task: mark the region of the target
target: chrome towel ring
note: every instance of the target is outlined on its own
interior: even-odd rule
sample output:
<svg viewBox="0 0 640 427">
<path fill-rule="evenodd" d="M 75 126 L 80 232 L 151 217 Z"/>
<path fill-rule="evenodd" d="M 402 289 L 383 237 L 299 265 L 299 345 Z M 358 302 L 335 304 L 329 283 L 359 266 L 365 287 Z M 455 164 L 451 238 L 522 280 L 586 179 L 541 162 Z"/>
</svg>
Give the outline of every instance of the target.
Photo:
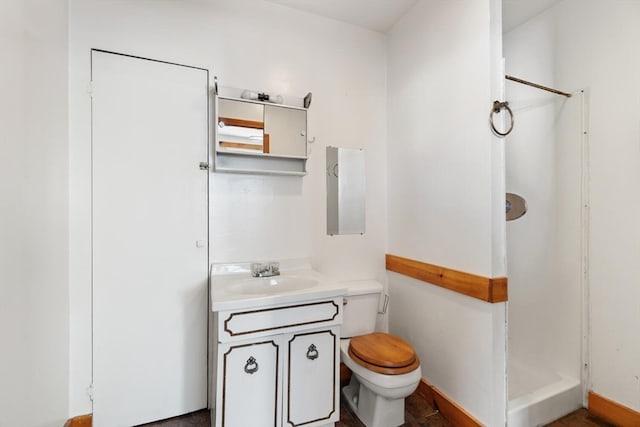
<svg viewBox="0 0 640 427">
<path fill-rule="evenodd" d="M 508 102 L 500 102 L 496 100 L 493 104 L 489 119 L 490 125 L 493 132 L 496 136 L 503 138 L 507 135 L 513 130 L 514 122 L 513 114 L 512 110 L 508 107 Z M 503 108 L 508 112 L 510 124 L 508 130 L 504 133 L 499 131 L 495 126 L 493 117 L 495 113 L 500 113 Z"/>
</svg>

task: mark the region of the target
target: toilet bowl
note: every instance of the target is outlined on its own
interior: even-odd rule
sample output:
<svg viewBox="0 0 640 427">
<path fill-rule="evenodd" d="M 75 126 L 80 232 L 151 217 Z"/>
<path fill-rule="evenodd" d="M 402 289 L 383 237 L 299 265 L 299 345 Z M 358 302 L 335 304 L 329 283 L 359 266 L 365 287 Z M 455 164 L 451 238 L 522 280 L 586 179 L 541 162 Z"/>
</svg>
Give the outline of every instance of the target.
<svg viewBox="0 0 640 427">
<path fill-rule="evenodd" d="M 411 345 L 399 338 L 389 334 L 378 332 L 373 332 L 378 311 L 378 302 L 383 286 L 375 281 L 347 282 L 348 292 L 344 308 L 343 338 L 340 343 L 341 360 L 352 372 L 350 383 L 342 389 L 342 396 L 359 419 L 368 427 L 396 427 L 404 424 L 404 399 L 416 390 L 421 378 L 420 362 Z"/>
</svg>

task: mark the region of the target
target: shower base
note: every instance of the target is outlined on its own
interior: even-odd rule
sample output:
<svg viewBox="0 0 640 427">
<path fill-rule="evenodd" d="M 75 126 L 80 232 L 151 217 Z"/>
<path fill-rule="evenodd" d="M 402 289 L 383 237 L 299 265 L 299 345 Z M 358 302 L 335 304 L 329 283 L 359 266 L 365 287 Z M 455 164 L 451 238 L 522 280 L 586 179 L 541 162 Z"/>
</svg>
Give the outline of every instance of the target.
<svg viewBox="0 0 640 427">
<path fill-rule="evenodd" d="M 534 373 L 521 366 L 510 364 L 510 397 L 508 405 L 508 427 L 536 427 L 544 425 L 557 419 L 582 407 L 582 388 L 579 380 L 555 374 L 546 374 Z"/>
</svg>

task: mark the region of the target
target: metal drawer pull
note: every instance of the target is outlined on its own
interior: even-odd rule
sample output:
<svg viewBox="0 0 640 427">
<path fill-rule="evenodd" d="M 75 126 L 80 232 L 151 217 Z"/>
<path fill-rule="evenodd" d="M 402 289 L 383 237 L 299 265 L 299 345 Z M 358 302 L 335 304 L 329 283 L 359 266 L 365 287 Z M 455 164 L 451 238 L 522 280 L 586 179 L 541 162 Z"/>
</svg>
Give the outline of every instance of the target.
<svg viewBox="0 0 640 427">
<path fill-rule="evenodd" d="M 254 357 L 250 357 L 247 361 L 244 368 L 244 371 L 249 374 L 252 374 L 258 371 L 259 367 L 258 363 Z"/>
<path fill-rule="evenodd" d="M 315 345 L 313 344 L 311 344 L 308 349 L 306 356 L 308 359 L 313 360 L 317 359 L 319 357 L 319 353 Z"/>
</svg>

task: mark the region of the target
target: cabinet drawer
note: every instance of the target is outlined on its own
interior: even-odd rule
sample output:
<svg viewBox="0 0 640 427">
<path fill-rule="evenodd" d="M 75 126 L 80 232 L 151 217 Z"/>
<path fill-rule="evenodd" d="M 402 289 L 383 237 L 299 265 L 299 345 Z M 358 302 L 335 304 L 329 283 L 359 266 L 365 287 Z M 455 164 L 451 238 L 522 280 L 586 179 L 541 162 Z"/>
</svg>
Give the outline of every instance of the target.
<svg viewBox="0 0 640 427">
<path fill-rule="evenodd" d="M 342 297 L 333 299 L 297 304 L 239 311 L 224 311 L 218 312 L 217 319 L 218 341 L 222 342 L 231 340 L 270 335 L 300 330 L 340 324 L 342 323 Z"/>
</svg>

